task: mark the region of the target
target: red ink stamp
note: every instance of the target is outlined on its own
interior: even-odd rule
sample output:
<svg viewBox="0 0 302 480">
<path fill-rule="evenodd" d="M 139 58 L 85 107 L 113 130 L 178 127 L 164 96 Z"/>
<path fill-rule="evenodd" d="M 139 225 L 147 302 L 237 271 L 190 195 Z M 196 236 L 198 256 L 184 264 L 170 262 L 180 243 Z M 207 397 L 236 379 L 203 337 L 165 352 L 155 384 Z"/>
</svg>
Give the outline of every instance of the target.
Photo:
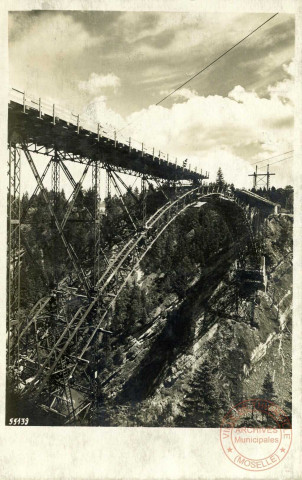
<svg viewBox="0 0 302 480">
<path fill-rule="evenodd" d="M 286 456 L 290 448 L 292 440 L 292 433 L 290 420 L 283 410 L 279 406 L 272 402 L 264 399 L 252 399 L 243 401 L 233 407 L 223 418 L 220 429 L 220 441 L 224 452 L 229 460 L 237 466 L 248 471 L 263 471 L 274 467 L 280 463 Z"/>
</svg>

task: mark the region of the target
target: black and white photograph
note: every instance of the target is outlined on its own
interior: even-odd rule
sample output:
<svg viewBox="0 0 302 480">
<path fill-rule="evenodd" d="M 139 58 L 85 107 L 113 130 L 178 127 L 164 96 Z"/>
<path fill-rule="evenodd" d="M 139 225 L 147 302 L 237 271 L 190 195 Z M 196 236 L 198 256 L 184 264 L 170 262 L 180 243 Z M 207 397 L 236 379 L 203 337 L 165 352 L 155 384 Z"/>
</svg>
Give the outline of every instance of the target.
<svg viewBox="0 0 302 480">
<path fill-rule="evenodd" d="M 10 427 L 153 427 L 175 429 L 220 429 L 230 411 L 237 415 L 236 429 L 251 428 L 257 433 L 275 428 L 274 408 L 280 409 L 277 428 L 292 429 L 292 345 L 294 185 L 295 15 L 283 12 L 246 12 L 54 10 L 8 11 L 8 49 L 9 83 L 7 129 L 7 178 L 6 387 L 5 426 Z M 290 445 L 283 445 L 271 462 L 284 460 Z M 254 467 L 241 458 L 239 468 Z M 251 413 L 241 416 L 241 404 Z"/>
</svg>

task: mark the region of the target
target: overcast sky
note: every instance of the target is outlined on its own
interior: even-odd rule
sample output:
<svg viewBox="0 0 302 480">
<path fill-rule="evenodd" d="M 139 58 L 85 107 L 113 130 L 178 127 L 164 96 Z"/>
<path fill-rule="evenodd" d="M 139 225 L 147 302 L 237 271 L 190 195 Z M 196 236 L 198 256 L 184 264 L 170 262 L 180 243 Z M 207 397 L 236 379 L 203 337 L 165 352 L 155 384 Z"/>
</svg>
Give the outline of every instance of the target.
<svg viewBox="0 0 302 480">
<path fill-rule="evenodd" d="M 246 174 L 254 172 L 251 163 L 291 150 L 293 138 L 293 94 L 294 16 L 280 14 L 243 43 L 159 106 L 154 105 L 163 97 L 267 19 L 271 14 L 156 13 L 67 12 L 19 12 L 9 14 L 9 47 L 10 85 L 33 95 L 47 98 L 76 112 L 88 114 L 94 122 L 109 123 L 117 127 L 126 138 L 130 136 L 180 159 L 188 158 L 193 167 L 210 171 L 211 179 L 215 179 L 217 168 L 221 166 L 227 180 L 232 181 L 238 186 L 252 186 Z M 290 160 L 273 165 L 272 170 L 277 174 L 273 183 L 280 187 L 293 182 Z"/>
</svg>

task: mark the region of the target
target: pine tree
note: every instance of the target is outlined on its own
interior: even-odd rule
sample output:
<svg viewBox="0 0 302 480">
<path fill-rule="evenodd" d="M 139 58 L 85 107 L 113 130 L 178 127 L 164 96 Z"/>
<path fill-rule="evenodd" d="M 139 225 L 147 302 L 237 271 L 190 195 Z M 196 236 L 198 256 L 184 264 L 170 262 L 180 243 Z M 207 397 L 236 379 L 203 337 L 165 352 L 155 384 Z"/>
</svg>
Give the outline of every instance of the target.
<svg viewBox="0 0 302 480">
<path fill-rule="evenodd" d="M 263 399 L 262 404 L 262 415 L 265 415 L 268 423 L 269 417 L 269 410 L 270 404 L 269 402 L 273 401 L 276 397 L 275 391 L 274 390 L 273 381 L 270 373 L 268 371 L 263 382 L 261 398 Z"/>
<path fill-rule="evenodd" d="M 183 411 L 183 417 L 180 423 L 184 426 L 189 427 L 208 427 L 215 426 L 215 415 L 217 411 L 217 396 L 212 377 L 212 372 L 210 364 L 206 360 L 199 369 L 197 369 L 189 385 L 189 390 L 184 400 Z"/>
<path fill-rule="evenodd" d="M 225 183 L 224 178 L 221 167 L 220 166 L 217 172 L 216 183 L 219 187 L 222 187 Z"/>
<path fill-rule="evenodd" d="M 265 377 L 262 388 L 262 398 L 266 400 L 272 401 L 276 396 L 274 389 L 273 382 L 271 375 L 268 371 Z"/>
<path fill-rule="evenodd" d="M 293 187 L 291 185 L 285 187 L 285 209 L 289 211 L 291 213 L 293 213 L 294 192 Z"/>
<path fill-rule="evenodd" d="M 141 292 L 140 288 L 135 281 L 130 291 L 129 298 L 129 300 L 127 312 L 127 326 L 130 330 L 131 331 L 135 330 L 137 323 L 140 322 L 142 315 L 142 309 Z"/>
<path fill-rule="evenodd" d="M 130 291 L 131 287 L 127 284 L 121 292 L 116 301 L 114 316 L 112 328 L 120 329 L 124 330 L 127 328 L 128 320 L 128 310 Z"/>
<path fill-rule="evenodd" d="M 289 235 L 288 228 L 286 224 L 282 224 L 280 229 L 279 240 L 279 246 L 281 250 L 284 250 L 289 241 Z"/>
</svg>

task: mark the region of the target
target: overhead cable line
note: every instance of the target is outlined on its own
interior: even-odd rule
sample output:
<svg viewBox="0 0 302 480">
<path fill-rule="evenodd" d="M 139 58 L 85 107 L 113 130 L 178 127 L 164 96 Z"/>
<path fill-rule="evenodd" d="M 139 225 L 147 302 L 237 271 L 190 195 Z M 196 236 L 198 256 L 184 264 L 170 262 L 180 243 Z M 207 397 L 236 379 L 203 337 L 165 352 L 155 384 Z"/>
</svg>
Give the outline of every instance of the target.
<svg viewBox="0 0 302 480">
<path fill-rule="evenodd" d="M 159 105 L 172 95 L 190 82 L 194 79 L 227 54 L 244 41 L 261 28 L 279 14 L 277 13 L 273 15 L 243 38 L 227 50 L 224 52 L 218 57 L 195 74 L 189 79 L 180 85 L 175 89 L 155 104 L 155 107 Z M 117 133 L 118 133 L 130 125 L 134 123 L 135 122 L 131 122 L 126 125 L 126 126 L 121 128 Z"/>
<path fill-rule="evenodd" d="M 278 157 L 289 153 L 291 153 L 295 150 L 291 150 L 291 151 L 284 152 L 278 155 L 273 156 L 265 159 L 264 160 L 260 160 L 251 164 L 251 166 L 254 165 L 261 163 L 265 161 L 267 161 Z"/>
<path fill-rule="evenodd" d="M 155 104 L 156 106 L 158 105 L 168 98 L 181 88 L 186 85 L 203 72 L 215 63 L 232 50 L 261 28 L 271 20 L 279 14 L 277 13 L 276 13 L 269 18 L 255 29 L 235 44 L 230 48 L 224 52 L 218 57 L 198 72 L 185 82 L 183 83 Z"/>
<path fill-rule="evenodd" d="M 293 158 L 293 156 L 290 156 L 286 158 L 272 163 L 268 165 L 273 165 L 277 163 L 284 162 L 282 161 L 288 160 Z"/>
<path fill-rule="evenodd" d="M 277 161 L 275 162 L 273 162 L 267 165 L 269 166 L 282 162 L 286 160 L 292 159 L 293 158 L 292 154 L 291 156 L 285 158 Z"/>
</svg>

